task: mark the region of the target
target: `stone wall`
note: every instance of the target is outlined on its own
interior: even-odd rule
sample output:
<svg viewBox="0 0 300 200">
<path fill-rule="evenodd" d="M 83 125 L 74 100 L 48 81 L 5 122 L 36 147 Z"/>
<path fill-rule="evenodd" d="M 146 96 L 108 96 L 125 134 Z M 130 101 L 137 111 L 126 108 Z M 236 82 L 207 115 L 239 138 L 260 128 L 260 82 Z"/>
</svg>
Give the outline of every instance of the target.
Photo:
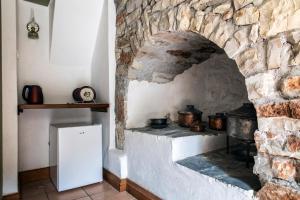
<svg viewBox="0 0 300 200">
<path fill-rule="evenodd" d="M 259 129 L 256 134 L 256 142 L 259 153 L 256 158 L 255 171 L 260 177 L 263 182 L 268 182 L 258 195 L 262 199 L 300 199 L 299 188 L 300 167 L 299 160 L 300 105 L 298 100 L 300 96 L 300 19 L 300 0 L 118 0 L 117 5 L 117 30 L 116 53 L 117 61 L 116 84 L 116 105 L 117 146 L 122 149 L 124 142 L 124 132 L 126 117 L 127 92 L 129 79 L 129 72 L 132 67 L 132 63 L 140 48 L 155 35 L 164 32 L 191 32 L 199 34 L 223 48 L 228 56 L 236 61 L 240 71 L 245 77 L 249 100 L 255 104 L 258 114 Z"/>
</svg>

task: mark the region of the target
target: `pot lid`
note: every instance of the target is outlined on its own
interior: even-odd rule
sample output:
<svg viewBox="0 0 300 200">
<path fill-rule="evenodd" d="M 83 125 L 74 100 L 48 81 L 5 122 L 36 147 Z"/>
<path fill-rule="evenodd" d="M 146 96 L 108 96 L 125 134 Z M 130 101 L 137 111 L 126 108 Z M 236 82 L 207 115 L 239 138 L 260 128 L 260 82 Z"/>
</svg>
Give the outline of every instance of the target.
<svg viewBox="0 0 300 200">
<path fill-rule="evenodd" d="M 235 117 L 247 119 L 255 119 L 257 118 L 256 111 L 256 110 L 253 104 L 251 103 L 244 103 L 241 107 L 235 110 L 229 112 L 226 114 L 230 117 Z"/>
<path fill-rule="evenodd" d="M 194 113 L 187 111 L 178 111 L 178 114 L 186 115 L 190 115 Z"/>
</svg>

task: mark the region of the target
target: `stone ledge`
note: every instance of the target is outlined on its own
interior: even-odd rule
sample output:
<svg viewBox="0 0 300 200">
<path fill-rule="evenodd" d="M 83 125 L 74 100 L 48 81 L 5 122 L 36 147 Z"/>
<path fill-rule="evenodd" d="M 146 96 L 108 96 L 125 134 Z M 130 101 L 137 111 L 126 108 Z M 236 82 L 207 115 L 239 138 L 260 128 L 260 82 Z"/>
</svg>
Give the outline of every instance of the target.
<svg viewBox="0 0 300 200">
<path fill-rule="evenodd" d="M 272 183 L 268 183 L 258 192 L 257 197 L 261 200 L 299 200 L 300 198 L 300 193 L 287 187 L 282 186 Z"/>
</svg>

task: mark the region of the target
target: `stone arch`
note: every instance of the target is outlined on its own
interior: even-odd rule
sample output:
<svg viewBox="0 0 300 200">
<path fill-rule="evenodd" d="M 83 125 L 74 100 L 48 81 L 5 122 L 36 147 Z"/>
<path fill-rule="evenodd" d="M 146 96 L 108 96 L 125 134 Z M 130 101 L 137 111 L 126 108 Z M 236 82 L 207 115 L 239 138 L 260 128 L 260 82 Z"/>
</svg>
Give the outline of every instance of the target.
<svg viewBox="0 0 300 200">
<path fill-rule="evenodd" d="M 116 79 L 116 127 L 117 147 L 123 149 L 126 110 L 127 92 L 129 72 L 134 58 L 139 50 L 151 36 L 164 32 L 191 32 L 199 34 L 216 44 L 225 51 L 228 56 L 236 61 L 240 71 L 245 77 L 249 100 L 255 104 L 258 113 L 259 129 L 256 134 L 256 142 L 259 154 L 256 160 L 256 173 L 260 175 L 261 179 L 267 182 L 277 182 L 274 178 L 284 185 L 287 185 L 294 189 L 299 190 L 298 182 L 300 161 L 300 104 L 297 100 L 300 96 L 300 70 L 298 66 L 300 62 L 299 46 L 300 36 L 300 23 L 296 21 L 298 13 L 298 6 L 292 1 L 275 0 L 259 1 L 250 0 L 244 1 L 234 0 L 122 0 L 117 2 L 117 28 L 116 51 L 117 64 Z M 280 21 L 286 10 L 290 11 L 286 17 L 289 21 Z M 270 183 L 267 187 L 273 187 Z"/>
</svg>

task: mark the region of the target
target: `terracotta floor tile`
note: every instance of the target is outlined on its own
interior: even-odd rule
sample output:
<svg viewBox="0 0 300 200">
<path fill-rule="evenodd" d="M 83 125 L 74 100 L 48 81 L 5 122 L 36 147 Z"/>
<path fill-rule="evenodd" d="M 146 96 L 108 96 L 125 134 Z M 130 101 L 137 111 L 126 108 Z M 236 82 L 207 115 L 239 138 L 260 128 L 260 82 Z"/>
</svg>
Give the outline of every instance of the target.
<svg viewBox="0 0 300 200">
<path fill-rule="evenodd" d="M 106 199 L 113 198 L 116 194 L 120 193 L 117 190 L 111 189 L 110 190 L 106 190 L 102 192 L 91 196 L 92 199 L 95 200 L 108 200 Z"/>
<path fill-rule="evenodd" d="M 79 199 L 83 197 L 87 197 L 88 196 L 86 192 L 83 189 L 79 188 L 80 189 L 75 189 L 62 192 L 53 191 L 48 193 L 48 196 L 49 200 L 72 200 Z"/>
<path fill-rule="evenodd" d="M 135 200 L 135 198 L 133 196 L 126 192 L 122 192 L 120 193 L 119 193 L 112 197 L 106 200 Z"/>
<path fill-rule="evenodd" d="M 70 190 L 63 192 L 57 192 L 56 189 L 50 180 L 45 180 L 43 181 L 35 182 L 24 185 L 21 186 L 21 190 L 22 200 L 132 200 L 134 199 L 131 195 L 126 192 L 121 193 L 114 189 L 111 185 L 104 181 L 104 182 L 91 185 L 76 189 Z"/>
<path fill-rule="evenodd" d="M 24 200 L 48 200 L 46 193 L 40 193 L 42 194 L 28 196 L 26 197 L 27 196 L 22 196 L 21 199 Z"/>
<path fill-rule="evenodd" d="M 45 181 L 36 181 L 38 182 L 33 182 L 25 184 L 24 184 L 20 187 L 23 189 L 34 189 L 39 188 L 44 186 Z"/>
<path fill-rule="evenodd" d="M 21 191 L 23 199 L 24 198 L 28 198 L 32 196 L 40 195 L 45 193 L 45 189 L 47 187 L 45 186 L 43 181 L 38 181 L 40 182 L 35 182 L 26 184 L 21 186 Z"/>
<path fill-rule="evenodd" d="M 105 182 L 101 182 L 103 183 L 99 183 L 83 187 L 83 189 L 89 194 L 87 195 L 92 195 L 103 192 L 103 191 L 113 189 L 112 186 Z"/>
<path fill-rule="evenodd" d="M 57 191 L 55 187 L 51 181 L 49 179 L 49 181 L 44 183 L 45 189 L 45 191 L 49 193 L 49 192 L 56 191 Z"/>
<path fill-rule="evenodd" d="M 77 200 L 93 200 L 89 197 L 82 197 L 84 198 L 76 199 Z"/>
</svg>

